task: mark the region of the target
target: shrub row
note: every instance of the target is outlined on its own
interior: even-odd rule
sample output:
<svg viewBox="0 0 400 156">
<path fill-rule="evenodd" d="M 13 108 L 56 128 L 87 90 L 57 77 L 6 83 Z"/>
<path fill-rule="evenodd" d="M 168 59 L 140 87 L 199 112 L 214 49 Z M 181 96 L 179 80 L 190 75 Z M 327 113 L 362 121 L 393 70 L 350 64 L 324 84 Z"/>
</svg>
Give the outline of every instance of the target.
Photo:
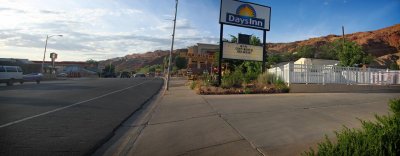
<svg viewBox="0 0 400 156">
<path fill-rule="evenodd" d="M 360 120 L 362 124 L 362 128 L 360 130 L 352 129 L 345 127 L 340 132 L 335 132 L 337 140 L 337 143 L 333 143 L 326 135 L 326 141 L 318 144 L 317 152 L 310 148 L 310 150 L 301 154 L 306 155 L 312 156 L 317 155 L 356 155 L 391 156 L 400 155 L 400 98 L 398 99 L 390 100 L 389 103 L 390 110 L 392 114 L 385 116 L 381 116 L 375 115 L 377 122 L 365 121 Z"/>
<path fill-rule="evenodd" d="M 202 86 L 196 90 L 198 94 L 207 95 L 214 95 L 233 94 L 257 94 L 276 93 L 288 93 L 289 89 L 286 87 L 280 87 L 282 88 L 273 85 L 269 85 L 271 86 L 261 88 L 257 87 L 247 88 L 221 88 L 213 86 Z"/>
</svg>

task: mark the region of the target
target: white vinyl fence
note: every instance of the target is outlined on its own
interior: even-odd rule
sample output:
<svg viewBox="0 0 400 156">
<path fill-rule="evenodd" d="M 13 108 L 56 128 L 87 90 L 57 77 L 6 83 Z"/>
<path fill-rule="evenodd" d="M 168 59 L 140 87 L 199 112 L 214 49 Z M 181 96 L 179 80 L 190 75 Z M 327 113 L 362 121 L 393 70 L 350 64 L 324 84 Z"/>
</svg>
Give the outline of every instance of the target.
<svg viewBox="0 0 400 156">
<path fill-rule="evenodd" d="M 268 69 L 268 72 L 275 74 L 289 84 L 293 83 L 300 84 L 360 84 L 383 85 L 400 84 L 400 70 L 389 70 L 368 68 L 346 67 L 335 66 L 329 65 L 306 65 L 289 63 L 279 67 Z"/>
</svg>

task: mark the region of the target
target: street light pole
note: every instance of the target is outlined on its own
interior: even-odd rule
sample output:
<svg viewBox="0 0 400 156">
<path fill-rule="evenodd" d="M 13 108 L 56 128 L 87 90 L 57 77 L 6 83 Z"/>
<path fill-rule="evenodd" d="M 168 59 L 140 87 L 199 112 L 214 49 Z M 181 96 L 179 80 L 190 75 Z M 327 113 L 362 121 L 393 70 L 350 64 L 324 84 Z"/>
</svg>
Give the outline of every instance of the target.
<svg viewBox="0 0 400 156">
<path fill-rule="evenodd" d="M 175 14 L 174 21 L 173 31 L 172 38 L 171 48 L 169 56 L 168 69 L 167 73 L 167 77 L 166 90 L 169 90 L 170 73 L 171 68 L 172 54 L 174 43 L 175 32 L 176 24 L 177 11 L 178 5 L 178 0 L 176 0 Z"/>
<path fill-rule="evenodd" d="M 44 53 L 43 58 L 41 69 L 41 72 L 43 75 L 44 71 L 44 64 L 46 52 L 47 46 L 49 35 L 47 35 L 46 40 Z"/>
<path fill-rule="evenodd" d="M 44 73 L 44 65 L 46 53 L 48 40 L 50 38 L 56 36 L 62 37 L 64 35 L 50 35 L 52 36 L 47 35 L 46 37 L 45 48 L 44 52 L 43 59 L 41 67 L 41 73 Z"/>
</svg>

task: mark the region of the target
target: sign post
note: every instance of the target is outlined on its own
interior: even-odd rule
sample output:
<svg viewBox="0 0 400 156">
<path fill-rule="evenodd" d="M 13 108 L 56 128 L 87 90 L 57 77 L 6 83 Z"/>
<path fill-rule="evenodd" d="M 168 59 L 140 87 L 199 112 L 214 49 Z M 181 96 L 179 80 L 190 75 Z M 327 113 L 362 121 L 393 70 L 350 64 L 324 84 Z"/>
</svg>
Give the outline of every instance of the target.
<svg viewBox="0 0 400 156">
<path fill-rule="evenodd" d="M 55 60 L 56 60 L 58 55 L 56 54 L 58 53 L 50 53 L 50 57 L 52 61 L 52 69 L 51 71 L 54 75 L 55 73 Z"/>
<path fill-rule="evenodd" d="M 222 66 L 221 68 L 222 64 L 223 48 L 223 25 L 221 22 L 220 27 L 220 43 L 219 41 L 220 45 L 219 59 L 218 64 L 218 85 L 221 85 L 222 73 Z"/>
<path fill-rule="evenodd" d="M 218 84 L 221 85 L 221 80 L 222 76 L 221 72 L 222 59 L 238 59 L 243 60 L 262 61 L 262 72 L 265 72 L 266 43 L 266 31 L 270 31 L 271 7 L 248 2 L 244 2 L 236 0 L 221 0 L 220 17 L 219 22 L 221 26 L 220 31 L 220 50 L 218 72 Z M 223 43 L 222 39 L 223 37 L 223 24 L 261 30 L 263 31 L 263 42 L 262 47 L 243 44 L 227 43 Z"/>
</svg>

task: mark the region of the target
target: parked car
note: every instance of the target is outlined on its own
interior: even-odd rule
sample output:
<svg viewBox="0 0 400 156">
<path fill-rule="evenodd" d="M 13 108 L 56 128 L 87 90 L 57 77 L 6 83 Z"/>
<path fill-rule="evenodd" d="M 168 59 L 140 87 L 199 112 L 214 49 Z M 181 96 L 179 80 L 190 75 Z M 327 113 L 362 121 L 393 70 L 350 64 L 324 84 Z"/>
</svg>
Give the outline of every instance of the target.
<svg viewBox="0 0 400 156">
<path fill-rule="evenodd" d="M 135 78 L 140 77 L 146 77 L 146 75 L 142 73 L 138 73 L 134 74 L 134 76 Z"/>
<path fill-rule="evenodd" d="M 61 73 L 57 74 L 57 77 L 67 77 L 69 75 L 66 73 Z"/>
<path fill-rule="evenodd" d="M 42 73 L 31 73 L 29 74 L 23 75 L 23 82 L 37 82 L 35 83 L 40 84 L 41 79 L 42 81 L 43 75 Z"/>
<path fill-rule="evenodd" d="M 103 74 L 102 72 L 102 77 L 107 78 L 116 78 L 117 77 L 115 73 L 111 72 L 104 72 Z"/>
<path fill-rule="evenodd" d="M 23 73 L 22 69 L 18 66 L 0 66 L 0 83 L 6 83 L 8 87 L 9 86 L 11 86 L 15 83 L 13 82 L 20 82 L 22 85 L 23 81 Z"/>
<path fill-rule="evenodd" d="M 129 72 L 125 72 L 127 71 L 123 72 L 120 74 L 120 78 L 131 78 L 131 73 Z"/>
</svg>

